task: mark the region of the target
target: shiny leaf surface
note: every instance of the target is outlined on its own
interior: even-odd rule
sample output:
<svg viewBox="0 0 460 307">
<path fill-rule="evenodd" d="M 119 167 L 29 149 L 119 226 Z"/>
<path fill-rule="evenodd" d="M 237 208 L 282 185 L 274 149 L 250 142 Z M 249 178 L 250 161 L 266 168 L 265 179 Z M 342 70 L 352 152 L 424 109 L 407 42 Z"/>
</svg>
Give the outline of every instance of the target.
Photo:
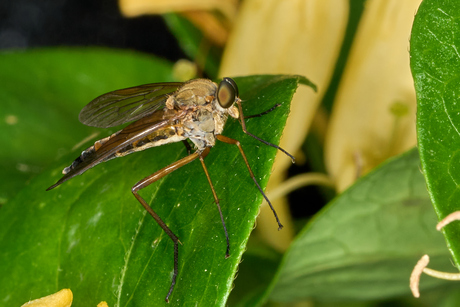
<svg viewBox="0 0 460 307">
<path fill-rule="evenodd" d="M 360 179 L 351 187 L 330 203 L 306 226 L 293 243 L 284 257 L 277 276 L 273 281 L 270 299 L 277 301 L 293 301 L 309 298 L 321 300 L 372 300 L 410 294 L 409 285 L 409 276 L 418 259 L 424 254 L 430 254 L 430 267 L 440 270 L 452 271 L 449 254 L 441 234 L 435 230 L 436 221 L 423 176 L 419 170 L 418 152 L 414 149 L 394 159 L 390 160 Z M 421 291 L 440 286 L 449 282 L 423 276 L 421 282 Z"/>
<path fill-rule="evenodd" d="M 411 67 L 415 82 L 417 97 L 417 122 L 418 144 L 422 167 L 435 211 L 440 220 L 452 212 L 460 210 L 460 196 L 458 187 L 460 182 L 460 157 L 458 149 L 460 145 L 460 120 L 458 102 L 460 94 L 460 35 L 460 26 L 459 22 L 460 12 L 460 3 L 456 1 L 428 1 L 422 3 L 415 18 L 411 40 Z M 456 222 L 449 225 L 443 229 L 448 246 L 451 251 L 456 267 L 460 270 L 460 223 Z"/>
<path fill-rule="evenodd" d="M 72 74 L 61 73 L 60 68 L 69 69 L 64 63 L 71 62 L 73 51 L 42 51 L 43 61 L 35 61 L 36 69 L 51 80 L 58 79 L 63 90 L 47 91 L 38 86 L 36 92 L 29 92 L 44 110 L 51 109 L 55 116 L 43 121 L 42 116 L 35 117 L 30 113 L 30 124 L 45 126 L 54 142 L 47 143 L 55 150 L 45 152 L 51 161 L 56 157 L 58 148 L 68 148 L 50 167 L 36 176 L 0 210 L 0 230 L 0 297 L 9 305 L 19 305 L 32 298 L 37 298 L 67 287 L 74 292 L 74 306 L 94 306 L 103 299 L 111 306 L 156 306 L 165 304 L 164 299 L 170 284 L 173 266 L 173 244 L 168 237 L 132 196 L 130 189 L 137 181 L 186 155 L 186 150 L 181 143 L 154 148 L 104 163 L 71 180 L 54 190 L 45 193 L 46 188 L 60 177 L 61 170 L 95 140 L 84 142 L 69 153 L 68 149 L 94 132 L 102 130 L 84 126 L 76 120 L 80 107 L 102 92 L 133 85 L 122 70 L 115 72 L 112 65 L 99 66 L 93 71 L 84 64 L 90 58 L 103 60 L 107 54 L 99 51 L 78 53 L 84 75 L 76 64 Z M 199 162 L 192 163 L 139 192 L 178 236 L 183 244 L 179 249 L 179 277 L 169 305 L 197 304 L 211 306 L 224 305 L 231 288 L 236 270 L 259 209 L 262 197 L 254 185 L 236 147 L 218 142 L 205 161 L 219 197 L 229 232 L 232 256 L 225 260 L 225 239 L 218 213 L 208 184 Z M 295 76 L 254 76 L 236 79 L 247 115 L 259 113 L 279 102 L 283 105 L 264 117 L 247 119 L 248 130 L 267 141 L 278 143 L 289 109 L 289 103 L 299 83 L 307 81 Z M 237 121 L 228 120 L 224 135 L 240 140 L 253 170 L 262 187 L 266 185 L 276 151 L 245 135 Z M 86 82 L 93 87 L 88 96 L 81 94 L 88 89 L 75 81 L 83 75 L 97 84 Z M 63 109 L 59 105 L 68 99 L 69 88 L 80 94 L 69 98 L 76 103 Z M 64 114 L 76 119 L 67 123 L 62 124 Z M 163 67 L 169 64 L 152 61 L 150 65 Z M 34 56 L 34 52 L 20 54 L 24 57 Z M 153 73 L 149 70 L 145 70 L 145 76 Z M 114 131 L 106 130 L 103 137 Z M 105 86 L 98 86 L 97 82 L 103 82 Z M 70 141 L 63 136 L 73 136 Z M 144 79 L 140 84 L 150 82 Z M 273 228 L 277 226 L 273 218 Z"/>
</svg>

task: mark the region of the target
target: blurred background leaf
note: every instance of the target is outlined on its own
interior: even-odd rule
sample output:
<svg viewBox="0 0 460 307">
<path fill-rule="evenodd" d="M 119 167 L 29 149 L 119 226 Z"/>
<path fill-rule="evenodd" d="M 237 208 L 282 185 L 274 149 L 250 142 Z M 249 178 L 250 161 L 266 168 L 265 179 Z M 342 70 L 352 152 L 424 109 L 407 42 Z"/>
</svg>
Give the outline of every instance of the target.
<svg viewBox="0 0 460 307">
<path fill-rule="evenodd" d="M 214 46 L 204 38 L 203 33 L 197 28 L 186 18 L 178 14 L 171 13 L 164 15 L 165 22 L 177 38 L 180 45 L 189 58 L 194 60 L 202 72 L 211 77 L 215 78 L 217 77 L 220 61 L 221 53 L 221 49 Z"/>
<path fill-rule="evenodd" d="M 0 128 L 0 140 L 7 150 L 1 150 L 0 155 L 2 170 L 0 174 L 0 197 L 6 202 L 35 175 L 54 162 L 54 158 L 63 156 L 73 148 L 75 156 L 78 152 L 74 147 L 90 135 L 102 137 L 99 130 L 81 125 L 78 120 L 78 114 L 81 108 L 95 97 L 111 90 L 147 83 L 163 81 L 172 81 L 170 63 L 132 52 L 103 50 L 69 49 L 34 50 L 25 55 L 21 53 L 3 53 L 0 57 L 0 79 L 3 84 L 0 88 L 0 98 L 2 102 Z"/>
<path fill-rule="evenodd" d="M 276 301 L 293 301 L 309 298 L 320 300 L 373 300 L 405 294 L 409 295 L 408 281 L 413 265 L 425 253 L 431 254 L 431 266 L 446 270 L 450 269 L 449 254 L 441 234 L 435 229 L 436 219 L 425 185 L 424 177 L 419 171 L 419 161 L 417 149 L 413 149 L 375 169 L 330 203 L 304 228 L 285 255 L 277 276 L 272 285 L 273 289 L 269 298 Z M 421 283 L 422 290 L 440 286 L 449 282 L 426 278 Z"/>
</svg>

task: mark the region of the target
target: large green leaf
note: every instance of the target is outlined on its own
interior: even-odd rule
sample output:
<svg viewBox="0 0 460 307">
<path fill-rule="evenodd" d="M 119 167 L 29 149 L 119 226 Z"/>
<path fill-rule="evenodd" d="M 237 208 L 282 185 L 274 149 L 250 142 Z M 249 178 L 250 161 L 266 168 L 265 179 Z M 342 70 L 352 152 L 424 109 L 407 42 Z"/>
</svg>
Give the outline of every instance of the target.
<svg viewBox="0 0 460 307">
<path fill-rule="evenodd" d="M 411 39 L 411 67 L 415 82 L 417 97 L 417 128 L 419 149 L 422 167 L 433 204 L 439 220 L 449 214 L 460 209 L 460 110 L 458 102 L 460 94 L 460 1 L 440 1 L 426 0 L 421 5 L 415 18 Z M 443 230 L 446 239 L 456 265 L 460 270 L 460 223 L 452 223 Z"/>
<path fill-rule="evenodd" d="M 276 272 L 282 258 L 282 254 L 269 248 L 261 239 L 260 236 L 252 235 L 249 240 L 247 245 L 247 249 L 244 254 L 238 269 L 238 277 L 235 281 L 234 288 L 231 293 L 228 300 L 228 306 L 238 307 L 249 306 L 255 306 L 268 287 Z"/>
<path fill-rule="evenodd" d="M 74 306 L 94 306 L 103 299 L 111 306 L 157 306 L 163 303 L 171 281 L 173 265 L 173 245 L 169 238 L 139 204 L 130 192 L 131 186 L 144 177 L 186 155 L 183 144 L 173 144 L 151 149 L 104 163 L 48 192 L 43 191 L 59 178 L 61 169 L 71 163 L 81 150 L 91 144 L 92 140 L 70 153 L 66 153 L 49 169 L 34 177 L 0 212 L 0 296 L 6 305 L 16 306 L 30 299 L 46 295 L 63 288 L 70 288 L 74 294 Z M 230 237 L 231 257 L 225 260 L 225 238 L 217 210 L 207 181 L 199 162 L 195 161 L 139 192 L 178 236 L 183 244 L 179 248 L 179 276 L 169 305 L 224 305 L 231 288 L 236 270 L 259 209 L 262 197 L 254 185 L 236 146 L 218 143 L 205 161 L 219 197 Z M 299 82 L 308 83 L 305 79 L 294 76 L 255 76 L 236 79 L 247 115 L 266 110 L 277 102 L 283 105 L 264 117 L 247 120 L 248 130 L 268 141 L 275 143 L 279 141 L 289 109 L 289 104 Z M 62 51 L 57 58 L 54 68 L 49 70 L 50 60 L 42 69 L 52 72 L 62 85 L 68 84 L 75 88 L 72 92 L 81 92 L 88 89 L 75 81 L 84 74 L 89 81 L 104 76 L 115 87 L 132 86 L 131 79 L 123 86 L 116 81 L 125 77 L 122 71 L 116 72 L 110 65 L 97 67 L 93 73 L 85 64 L 87 57 L 98 58 L 90 52 L 80 55 L 81 66 L 88 69 L 82 74 L 76 65 L 72 74 L 61 74 L 58 68 L 72 58 L 73 51 Z M 223 134 L 240 140 L 253 170 L 262 187 L 266 185 L 276 150 L 245 135 L 237 121 L 229 120 Z M 73 118 L 77 116 L 78 110 L 63 112 L 57 108 L 56 116 L 43 121 L 42 115 L 31 120 L 34 124 L 54 127 L 59 135 L 78 135 L 77 142 L 96 130 L 77 123 L 59 126 L 54 121 L 71 112 Z M 56 108 L 52 101 L 65 101 L 69 91 L 55 91 L 55 99 L 49 102 L 47 92 L 43 90 L 43 95 L 35 94 L 35 100 L 45 108 Z M 74 146 L 67 141 L 58 141 L 54 147 Z M 80 108 L 93 97 L 82 98 Z M 100 59 L 104 61 L 105 53 L 101 52 Z M 42 62 L 36 61 L 33 65 L 42 66 Z M 49 50 L 50 58 L 55 52 Z M 24 57 L 35 55 L 24 53 Z M 148 75 L 152 71 L 141 71 Z"/>
<path fill-rule="evenodd" d="M 416 262 L 425 252 L 431 256 L 430 267 L 449 270 L 450 265 L 448 252 L 441 234 L 435 230 L 436 220 L 426 188 L 424 179 L 419 170 L 419 157 L 415 149 L 385 164 L 359 180 L 350 188 L 334 200 L 317 215 L 298 236 L 285 255 L 276 278 L 273 281 L 270 299 L 277 301 L 294 301 L 303 299 L 336 300 L 363 300 L 380 299 L 409 293 L 409 277 Z M 431 278 L 423 278 L 421 284 L 422 291 L 447 282 Z"/>
<path fill-rule="evenodd" d="M 165 61 L 133 52 L 97 49 L 53 49 L 29 51 L 25 53 L 4 53 L 0 54 L 0 140 L 4 149 L 0 151 L 0 198 L 4 204 L 25 185 L 26 181 L 52 163 L 57 155 L 61 156 L 69 152 L 72 147 L 97 130 L 81 125 L 78 121 L 78 113 L 82 106 L 98 95 L 115 89 L 152 82 L 171 81 L 171 64 Z"/>
</svg>

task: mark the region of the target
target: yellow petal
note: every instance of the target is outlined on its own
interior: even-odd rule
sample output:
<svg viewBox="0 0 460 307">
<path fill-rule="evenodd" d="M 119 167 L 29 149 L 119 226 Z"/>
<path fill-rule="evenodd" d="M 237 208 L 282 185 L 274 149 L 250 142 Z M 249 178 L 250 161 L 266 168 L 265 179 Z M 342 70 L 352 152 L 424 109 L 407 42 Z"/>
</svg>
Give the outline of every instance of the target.
<svg viewBox="0 0 460 307">
<path fill-rule="evenodd" d="M 72 293 L 70 289 L 63 289 L 58 292 L 45 297 L 41 298 L 25 303 L 22 307 L 70 307 L 72 303 L 73 297 Z"/>
<path fill-rule="evenodd" d="M 200 29 L 207 38 L 215 45 L 223 47 L 228 39 L 228 29 L 224 25 L 220 19 L 213 14 L 209 12 L 203 11 L 191 11 L 187 12 L 183 12 L 182 15 L 195 25 L 199 29 Z"/>
<path fill-rule="evenodd" d="M 231 76 L 257 74 L 298 74 L 306 76 L 318 86 L 319 92 L 315 93 L 310 89 L 303 86 L 299 88 L 291 107 L 291 113 L 283 137 L 283 143 L 287 150 L 295 153 L 304 140 L 308 128 L 323 94 L 329 82 L 341 45 L 348 17 L 348 0 L 303 0 L 289 1 L 267 0 L 248 0 L 243 2 L 237 21 L 226 46 L 220 69 L 220 76 Z M 284 169 L 290 165 L 290 160 L 285 158 L 280 162 L 283 166 L 276 166 Z"/>
<path fill-rule="evenodd" d="M 340 48 L 348 19 L 348 0 L 292 0 L 288 1 L 268 0 L 246 0 L 242 4 L 224 53 L 221 65 L 220 76 L 232 76 L 258 74 L 298 74 L 306 76 L 318 86 L 319 92 L 315 94 L 311 89 L 301 86 L 298 90 L 291 105 L 291 112 L 281 142 L 282 147 L 294 154 L 298 151 L 305 138 L 313 117 L 331 77 Z M 287 227 L 278 233 L 276 229 L 272 213 L 263 206 L 257 227 L 275 242 L 283 245 L 277 248 L 282 249 L 289 245 L 292 232 L 289 228 L 289 217 L 287 209 L 280 209 L 277 205 L 277 210 L 283 223 Z M 286 156 L 278 154 L 268 188 L 281 182 L 285 175 L 286 169 L 292 162 Z M 277 235 L 285 235 L 290 238 L 279 239 Z M 264 230 L 264 219 L 267 219 L 267 230 Z M 266 116 L 276 116 L 276 112 Z"/>
<path fill-rule="evenodd" d="M 337 191 L 342 191 L 354 182 L 357 177 L 366 173 L 389 157 L 407 150 L 416 144 L 415 123 L 416 103 L 414 87 L 409 65 L 409 44 L 410 32 L 415 13 L 421 0 L 368 0 L 350 54 L 334 104 L 325 146 L 325 160 L 329 172 L 336 182 Z"/>
<path fill-rule="evenodd" d="M 178 12 L 202 10 L 210 11 L 211 10 L 215 10 L 219 12 L 230 21 L 234 20 L 237 12 L 237 0 L 119 0 L 119 4 L 122 14 L 127 17 L 131 17 L 148 14 L 161 14 L 173 12 Z"/>
<path fill-rule="evenodd" d="M 198 69 L 196 64 L 186 59 L 180 59 L 174 64 L 172 73 L 173 75 L 174 80 L 177 80 L 181 82 L 184 82 L 194 78 L 196 78 L 197 72 Z"/>
</svg>

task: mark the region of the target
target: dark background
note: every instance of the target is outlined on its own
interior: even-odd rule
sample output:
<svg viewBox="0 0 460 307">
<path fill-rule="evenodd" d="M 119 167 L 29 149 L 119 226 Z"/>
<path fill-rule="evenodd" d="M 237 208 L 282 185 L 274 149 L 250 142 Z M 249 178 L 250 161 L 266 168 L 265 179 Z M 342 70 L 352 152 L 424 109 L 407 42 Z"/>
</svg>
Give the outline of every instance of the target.
<svg viewBox="0 0 460 307">
<path fill-rule="evenodd" d="M 134 18 L 123 18 L 118 7 L 118 1 L 112 0 L 0 0 L 0 49 L 21 49 L 39 47 L 64 46 L 102 46 L 116 48 L 131 49 L 153 54 L 174 61 L 185 57 L 175 39 L 170 33 L 161 16 L 151 15 Z"/>
</svg>

